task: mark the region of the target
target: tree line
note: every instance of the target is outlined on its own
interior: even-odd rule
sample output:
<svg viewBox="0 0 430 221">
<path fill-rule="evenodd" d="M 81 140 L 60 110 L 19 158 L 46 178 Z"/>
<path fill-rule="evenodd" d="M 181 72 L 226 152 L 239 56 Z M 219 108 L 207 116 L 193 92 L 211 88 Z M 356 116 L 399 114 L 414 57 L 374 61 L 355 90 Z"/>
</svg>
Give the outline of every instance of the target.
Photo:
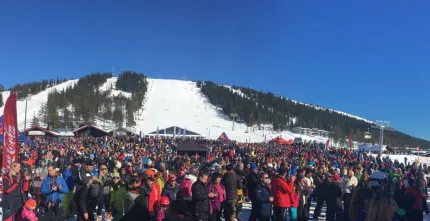
<svg viewBox="0 0 430 221">
<path fill-rule="evenodd" d="M 107 72 L 105 73 L 94 73 L 81 78 L 78 81 L 75 86 L 71 86 L 60 91 L 55 90 L 49 94 L 46 103 L 43 104 L 37 116 L 33 116 L 32 126 L 42 123 L 48 125 L 52 128 L 65 127 L 73 127 L 86 124 L 95 124 L 96 120 L 114 122 L 117 127 L 121 127 L 125 121 L 127 127 L 135 126 L 134 113 L 141 107 L 145 94 L 147 86 L 147 81 L 145 75 L 132 72 L 124 72 L 119 75 L 115 85 L 116 89 L 131 93 L 130 98 L 121 93 L 116 96 L 112 96 L 113 85 L 104 89 L 106 90 L 100 91 L 100 88 L 108 79 L 113 77 L 112 73 Z M 130 88 L 127 84 L 131 84 Z"/>
<path fill-rule="evenodd" d="M 282 131 L 296 127 L 316 128 L 332 132 L 332 137 L 334 141 L 342 144 L 347 145 L 349 136 L 352 135 L 354 140 L 360 142 L 364 142 L 379 143 L 380 137 L 379 129 L 372 129 L 371 124 L 365 121 L 350 117 L 323 107 L 311 105 L 306 105 L 272 93 L 259 91 L 249 88 L 233 86 L 231 88 L 208 81 L 196 81 L 197 86 L 201 88 L 201 92 L 205 95 L 212 104 L 220 108 L 224 114 L 228 116 L 233 113 L 238 114 L 240 120 L 245 122 L 249 126 L 267 124 L 272 124 L 274 131 Z M 430 143 L 425 140 L 408 135 L 398 131 L 386 131 L 384 134 L 384 140 L 387 145 L 397 147 L 414 147 L 419 146 L 423 149 L 430 149 Z M 365 133 L 369 131 L 373 137 L 367 141 L 364 137 Z M 237 90 L 242 93 L 236 93 L 232 90 Z"/>
</svg>

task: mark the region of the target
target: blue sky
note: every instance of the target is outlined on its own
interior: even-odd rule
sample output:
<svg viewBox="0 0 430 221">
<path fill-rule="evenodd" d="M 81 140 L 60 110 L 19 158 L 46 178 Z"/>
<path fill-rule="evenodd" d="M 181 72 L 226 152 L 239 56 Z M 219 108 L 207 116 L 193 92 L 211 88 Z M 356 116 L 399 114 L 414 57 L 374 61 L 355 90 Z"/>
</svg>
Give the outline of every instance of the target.
<svg viewBox="0 0 430 221">
<path fill-rule="evenodd" d="M 84 0 L 66 1 L 48 1 L 12 1 L 0 3 L 0 69 L 1 83 L 6 86 L 53 77 L 76 78 L 95 71 L 113 71 L 134 70 L 156 78 L 194 79 L 209 80 L 224 84 L 248 86 L 256 89 L 273 92 L 293 99 L 336 109 L 372 120 L 389 120 L 395 128 L 421 138 L 430 139 L 430 118 L 428 112 L 430 104 L 426 99 L 430 93 L 428 85 L 430 78 L 430 18 L 428 1 L 372 0 L 353 1 L 349 0 L 245 0 L 105 1 L 88 1 Z"/>
</svg>

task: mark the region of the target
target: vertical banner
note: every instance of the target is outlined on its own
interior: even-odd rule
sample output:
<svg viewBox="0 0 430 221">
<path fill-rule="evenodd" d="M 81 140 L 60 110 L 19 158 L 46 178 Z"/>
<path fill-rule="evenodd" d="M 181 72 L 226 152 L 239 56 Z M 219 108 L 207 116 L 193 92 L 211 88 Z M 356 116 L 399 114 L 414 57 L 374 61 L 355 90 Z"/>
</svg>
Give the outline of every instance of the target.
<svg viewBox="0 0 430 221">
<path fill-rule="evenodd" d="M 2 163 L 1 168 L 9 169 L 11 163 L 18 160 L 18 154 L 19 150 L 18 143 L 18 139 L 17 116 L 17 97 L 16 93 L 12 93 L 8 98 L 6 102 L 4 107 L 3 120 L 3 144 Z M 0 203 L 3 197 L 2 194 L 4 192 L 3 188 L 2 177 L 1 175 L 0 182 L 0 186 L 1 190 L 0 197 Z M 0 208 L 0 215 L 3 216 L 2 208 Z"/>
<path fill-rule="evenodd" d="M 353 142 L 352 137 L 352 131 L 350 134 L 350 140 L 349 138 L 350 144 L 350 151 L 352 151 Z"/>
<path fill-rule="evenodd" d="M 2 168 L 8 169 L 11 163 L 18 160 L 18 139 L 17 116 L 17 97 L 16 93 L 12 93 L 8 98 L 5 104 L 3 116 L 3 138 L 4 136 L 3 145 Z"/>
</svg>

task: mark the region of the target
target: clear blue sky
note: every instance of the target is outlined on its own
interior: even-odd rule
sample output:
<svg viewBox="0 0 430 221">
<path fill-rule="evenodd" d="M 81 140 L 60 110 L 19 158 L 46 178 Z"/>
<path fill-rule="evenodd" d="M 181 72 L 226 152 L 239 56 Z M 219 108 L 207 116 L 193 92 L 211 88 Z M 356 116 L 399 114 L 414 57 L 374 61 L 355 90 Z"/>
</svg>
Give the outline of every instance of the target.
<svg viewBox="0 0 430 221">
<path fill-rule="evenodd" d="M 430 139 L 429 95 L 430 65 L 430 1 L 380 0 L 269 0 L 213 0 L 91 1 L 85 0 L 63 1 L 31 1 L 4 1 L 0 3 L 0 67 L 1 83 L 6 86 L 53 77 L 76 78 L 95 71 L 115 71 L 132 70 L 146 73 L 149 77 L 164 78 L 211 80 L 223 84 L 247 86 L 261 90 L 272 92 L 301 101 L 337 109 L 372 120 L 389 120 L 396 129 L 422 138 Z"/>
</svg>

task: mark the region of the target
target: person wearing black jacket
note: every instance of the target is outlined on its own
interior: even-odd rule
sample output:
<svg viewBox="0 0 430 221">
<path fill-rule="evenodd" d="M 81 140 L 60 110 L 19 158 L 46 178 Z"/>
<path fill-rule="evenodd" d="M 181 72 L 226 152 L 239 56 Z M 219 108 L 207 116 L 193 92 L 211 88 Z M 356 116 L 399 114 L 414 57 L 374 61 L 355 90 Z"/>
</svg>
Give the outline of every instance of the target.
<svg viewBox="0 0 430 221">
<path fill-rule="evenodd" d="M 243 189 L 246 185 L 246 178 L 247 176 L 244 170 L 244 164 L 242 163 L 241 162 L 235 172 L 240 180 L 241 185 L 238 190 L 238 200 L 237 202 L 235 215 L 237 220 L 240 221 L 241 221 L 240 214 L 242 210 L 242 207 L 244 199 L 244 191 Z"/>
<path fill-rule="evenodd" d="M 255 221 L 257 216 L 256 211 L 258 211 L 254 208 L 256 208 L 256 205 L 253 204 L 256 202 L 254 198 L 255 189 L 256 189 L 260 179 L 259 179 L 257 175 L 258 171 L 256 164 L 252 163 L 251 162 L 250 169 L 251 171 L 248 177 L 247 178 L 246 185 L 247 183 L 248 194 L 252 204 L 252 207 L 251 212 L 249 217 L 249 221 Z"/>
<path fill-rule="evenodd" d="M 92 199 L 89 192 L 92 182 L 97 179 L 92 177 L 92 173 L 94 168 L 92 159 L 85 162 L 85 166 L 80 168 L 78 182 L 77 180 L 78 187 L 74 197 L 77 207 L 77 220 L 79 221 L 94 220 L 94 213 L 95 207 L 94 209 L 92 204 Z"/>
<path fill-rule="evenodd" d="M 321 213 L 322 207 L 324 203 L 326 200 L 325 196 L 324 196 L 327 191 L 327 184 L 325 180 L 324 181 L 323 173 L 324 169 L 321 167 L 319 167 L 317 173 L 314 174 L 314 178 L 313 179 L 316 187 L 314 192 L 317 202 L 314 212 L 313 217 L 314 220 L 317 220 Z"/>
<path fill-rule="evenodd" d="M 199 174 L 198 180 L 193 184 L 191 189 L 192 191 L 193 211 L 195 218 L 199 221 L 209 221 L 210 209 L 209 199 L 215 197 L 215 193 L 208 193 L 207 191 L 206 184 L 208 179 L 208 175 L 206 172 L 202 171 Z"/>
<path fill-rule="evenodd" d="M 327 192 L 328 193 L 326 197 L 327 203 L 327 214 L 326 221 L 337 221 L 342 220 L 342 191 L 340 182 L 334 178 L 333 174 L 328 175 L 328 181 L 329 181 L 328 185 Z"/>
<path fill-rule="evenodd" d="M 224 175 L 221 181 L 225 188 L 226 194 L 226 199 L 223 206 L 224 210 L 224 216 L 227 221 L 233 221 L 235 220 L 235 216 L 237 199 L 238 195 L 237 194 L 238 189 L 242 189 L 242 182 L 240 178 L 235 174 L 233 165 L 229 164 L 226 168 L 227 172 Z"/>
<path fill-rule="evenodd" d="M 268 185 L 269 183 L 269 176 L 267 173 L 263 172 L 259 174 L 260 180 L 260 181 L 257 185 L 254 191 L 254 196 L 253 205 L 257 206 L 255 207 L 256 212 L 256 218 L 260 221 L 270 221 L 272 213 L 272 203 L 274 199 L 272 195 L 271 190 Z"/>
</svg>

